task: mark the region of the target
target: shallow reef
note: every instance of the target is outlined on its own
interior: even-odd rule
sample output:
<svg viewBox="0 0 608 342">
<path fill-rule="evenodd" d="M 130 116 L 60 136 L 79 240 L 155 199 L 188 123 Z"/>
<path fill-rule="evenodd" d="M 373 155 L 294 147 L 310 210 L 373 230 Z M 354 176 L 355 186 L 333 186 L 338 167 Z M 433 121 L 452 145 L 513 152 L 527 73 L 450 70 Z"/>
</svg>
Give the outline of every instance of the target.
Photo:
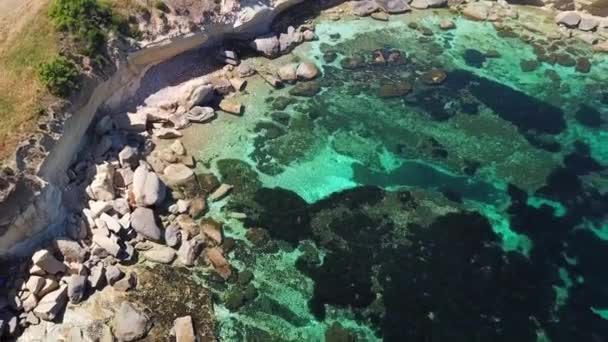
<svg viewBox="0 0 608 342">
<path fill-rule="evenodd" d="M 240 124 L 218 122 L 218 129 L 232 132 L 206 144 L 204 152 L 215 151 L 208 163 L 224 182 L 236 185 L 231 198 L 211 206 L 212 215 L 226 219 L 225 231 L 238 275 L 226 284 L 195 273 L 195 277 L 210 286 L 217 297 L 218 335 L 226 340 L 297 341 L 303 340 L 468 341 L 576 341 L 602 341 L 608 334 L 608 323 L 601 313 L 608 308 L 607 277 L 601 261 L 608 257 L 607 213 L 608 109 L 604 86 L 608 63 L 606 56 L 593 55 L 577 41 L 554 41 L 520 28 L 465 20 L 441 10 L 423 17 L 395 16 L 385 24 L 369 19 L 316 22 L 316 32 L 320 39 L 296 48 L 287 62 L 309 60 L 321 67 L 322 75 L 314 81 L 273 89 L 259 81 L 241 97 L 247 110 Z M 455 30 L 439 30 L 439 22 L 446 17 L 455 21 Z M 234 219 L 234 211 L 246 219 Z"/>
</svg>

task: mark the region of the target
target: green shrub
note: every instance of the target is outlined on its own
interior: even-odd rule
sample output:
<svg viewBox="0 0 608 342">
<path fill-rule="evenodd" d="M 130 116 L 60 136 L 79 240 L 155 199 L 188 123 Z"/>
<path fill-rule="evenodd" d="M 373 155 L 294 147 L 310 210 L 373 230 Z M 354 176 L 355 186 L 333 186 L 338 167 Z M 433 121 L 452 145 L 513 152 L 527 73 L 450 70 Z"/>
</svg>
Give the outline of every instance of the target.
<svg viewBox="0 0 608 342">
<path fill-rule="evenodd" d="M 163 12 L 167 12 L 166 13 L 170 12 L 170 10 L 168 6 L 161 0 L 156 0 L 154 6 L 157 9 Z"/>
<path fill-rule="evenodd" d="M 74 63 L 61 56 L 57 56 L 51 61 L 41 64 L 38 69 L 38 75 L 41 81 L 53 95 L 61 97 L 68 97 L 72 91 L 78 88 L 77 78 L 79 73 Z"/>
<path fill-rule="evenodd" d="M 97 0 L 54 0 L 50 8 L 49 15 L 54 25 L 60 30 L 71 33 L 80 45 L 81 52 L 86 55 L 91 56 L 97 53 L 100 53 L 106 40 L 106 36 L 104 30 L 115 28 L 115 24 L 122 21 L 114 16 L 110 7 L 106 4 Z"/>
</svg>

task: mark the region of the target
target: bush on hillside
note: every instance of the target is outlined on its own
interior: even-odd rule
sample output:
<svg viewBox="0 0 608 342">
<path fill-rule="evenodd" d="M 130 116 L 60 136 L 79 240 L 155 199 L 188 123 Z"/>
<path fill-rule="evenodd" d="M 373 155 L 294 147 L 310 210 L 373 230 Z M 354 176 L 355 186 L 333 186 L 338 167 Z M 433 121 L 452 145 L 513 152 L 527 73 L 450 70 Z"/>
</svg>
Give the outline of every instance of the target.
<svg viewBox="0 0 608 342">
<path fill-rule="evenodd" d="M 78 42 L 82 44 L 82 52 L 87 55 L 91 56 L 99 52 L 105 42 L 105 35 L 103 30 L 111 27 L 115 20 L 113 17 L 111 8 L 107 5 L 97 0 L 54 0 L 50 10 L 49 15 L 54 25 L 60 30 L 69 32 L 73 34 Z"/>
<path fill-rule="evenodd" d="M 41 81 L 53 95 L 61 97 L 68 97 L 72 91 L 78 88 L 77 78 L 79 73 L 74 63 L 73 63 L 66 58 L 61 56 L 57 56 L 51 61 L 41 64 L 38 69 L 38 75 Z"/>
</svg>

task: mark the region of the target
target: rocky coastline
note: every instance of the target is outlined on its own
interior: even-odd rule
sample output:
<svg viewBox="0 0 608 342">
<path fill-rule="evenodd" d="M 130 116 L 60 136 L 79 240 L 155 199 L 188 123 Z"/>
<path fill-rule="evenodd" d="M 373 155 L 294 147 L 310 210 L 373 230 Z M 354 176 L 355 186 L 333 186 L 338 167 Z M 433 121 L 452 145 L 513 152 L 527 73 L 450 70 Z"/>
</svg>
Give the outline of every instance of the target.
<svg viewBox="0 0 608 342">
<path fill-rule="evenodd" d="M 59 237 L 43 240 L 44 244 L 17 264 L 10 258 L 5 263 L 11 274 L 1 278 L 3 291 L 0 297 L 0 335 L 20 340 L 57 340 L 70 338 L 95 341 L 165 340 L 171 335 L 177 341 L 215 341 L 211 293 L 182 274 L 183 270 L 196 266 L 211 270 L 220 281 L 243 284 L 242 302 L 256 297 L 256 292 L 249 275 L 235 270 L 227 256 L 231 241 L 224 238 L 223 224 L 206 216 L 210 205 L 231 196 L 236 187 L 213 174 L 200 172 L 195 155 L 181 140 L 189 126 L 209 124 L 219 115 L 246 116 L 247 110 L 236 95 L 247 91 L 249 79 L 260 78 L 273 88 L 289 87 L 292 96 L 313 96 L 321 90 L 319 66 L 309 61 L 262 67 L 241 60 L 240 55 L 253 54 L 273 59 L 286 54 L 300 44 L 318 39 L 313 25 L 305 19 L 300 25 L 277 25 L 272 31 L 244 39 L 232 31 L 224 45 L 206 36 L 205 42 L 213 41 L 206 51 L 210 53 L 205 61 L 213 65 L 187 81 L 163 89 L 151 96 L 145 88 L 146 72 L 164 66 L 161 62 L 202 43 L 196 36 L 176 50 L 164 53 L 156 61 L 143 63 L 127 82 L 120 81 L 121 88 L 133 88 L 110 99 L 117 106 L 104 108 L 82 125 L 87 134 L 81 149 L 78 137 L 67 141 L 78 157 L 62 174 L 59 167 L 42 166 L 41 173 L 54 177 L 61 172 L 61 180 L 41 182 L 27 193 L 40 193 L 32 206 L 17 215 L 23 221 L 15 225 L 38 225 L 37 232 L 51 223 L 58 223 Z M 448 6 L 468 19 L 493 22 L 500 29 L 503 20 L 517 20 L 517 7 L 502 1 L 454 4 L 439 0 L 390 1 L 365 0 L 336 5 L 322 14 L 336 20 L 349 16 L 369 16 L 380 21 L 389 20 L 391 15 Z M 607 19 L 573 11 L 554 13 L 546 9 L 552 30 L 546 34 L 551 40 L 580 39 L 596 53 L 608 52 L 608 23 Z M 177 295 L 166 303 L 157 303 L 153 295 L 185 283 L 196 295 L 188 298 L 202 313 L 177 304 L 184 299 Z M 294 6 L 296 13 L 301 1 L 287 1 L 285 17 L 276 21 L 302 21 L 287 8 Z M 446 76 L 440 69 L 425 75 L 427 84 L 442 83 Z M 408 92 L 407 86 L 383 89 L 382 95 L 388 97 Z M 357 68 L 357 60 L 342 61 L 343 68 Z M 441 29 L 450 30 L 454 23 L 447 20 L 440 23 Z M 235 219 L 246 220 L 246 215 L 237 211 L 230 213 Z M 345 338 L 340 327 L 327 334 Z M 585 62 L 575 61 L 576 68 L 585 71 Z M 273 19 L 276 13 L 270 11 L 261 21 Z M 544 27 L 528 27 L 523 23 L 524 29 L 536 32 Z M 74 319 L 85 311 L 90 315 L 80 321 Z M 171 306 L 169 314 L 153 311 Z M 32 237 L 27 233 L 9 244 Z M 319 11 L 330 4 L 315 4 Z M 100 102 L 89 108 L 96 113 Z M 400 56 L 387 56 L 393 61 Z M 40 241 L 31 241 L 30 248 Z"/>
</svg>

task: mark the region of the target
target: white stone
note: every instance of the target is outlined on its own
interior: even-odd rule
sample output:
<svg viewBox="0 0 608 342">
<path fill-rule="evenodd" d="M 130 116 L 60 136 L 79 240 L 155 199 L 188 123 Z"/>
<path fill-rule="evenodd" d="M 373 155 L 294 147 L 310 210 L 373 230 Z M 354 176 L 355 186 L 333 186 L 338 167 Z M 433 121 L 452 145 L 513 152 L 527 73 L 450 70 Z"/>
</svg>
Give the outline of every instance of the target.
<svg viewBox="0 0 608 342">
<path fill-rule="evenodd" d="M 49 274 L 56 274 L 61 272 L 65 272 L 67 270 L 66 265 L 58 261 L 48 250 L 44 249 L 36 252 L 32 257 L 32 263 L 38 266 L 42 269 Z"/>
</svg>

